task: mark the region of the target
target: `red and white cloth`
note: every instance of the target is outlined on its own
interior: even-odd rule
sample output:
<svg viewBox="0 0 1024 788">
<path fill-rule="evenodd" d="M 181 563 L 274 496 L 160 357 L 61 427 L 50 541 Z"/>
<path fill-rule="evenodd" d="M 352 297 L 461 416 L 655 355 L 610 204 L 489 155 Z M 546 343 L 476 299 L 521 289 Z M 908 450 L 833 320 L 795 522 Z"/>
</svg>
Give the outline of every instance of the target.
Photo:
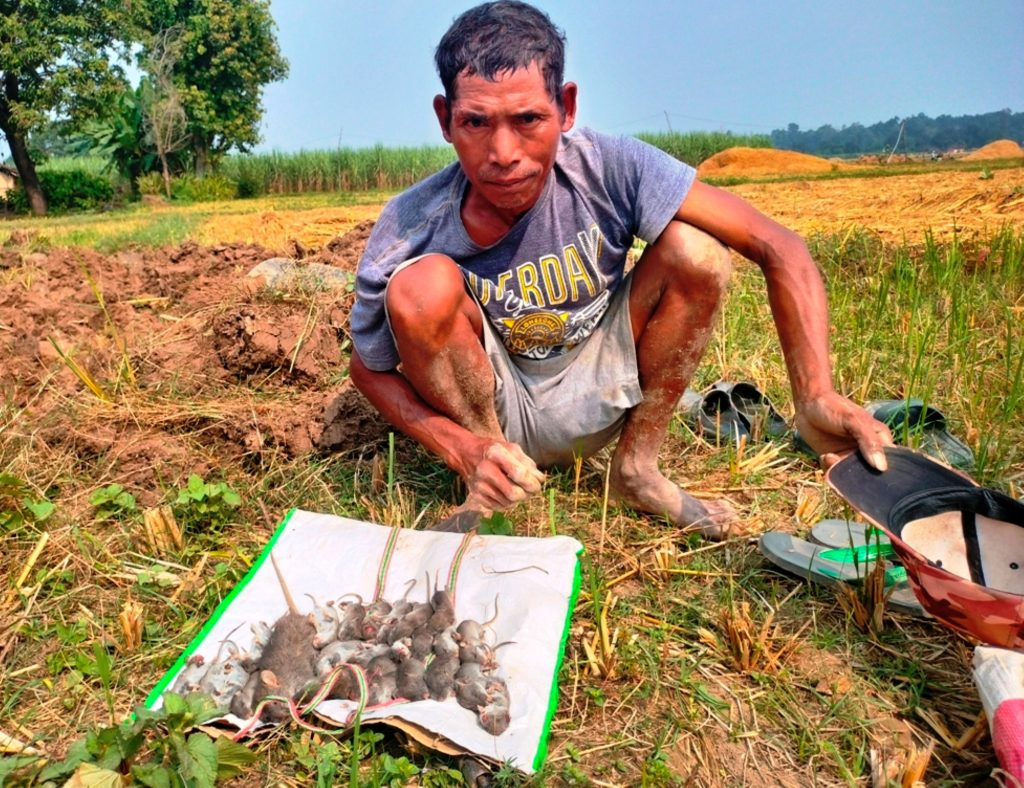
<svg viewBox="0 0 1024 788">
<path fill-rule="evenodd" d="M 985 646 L 977 646 L 973 660 L 973 675 L 989 724 L 995 752 L 1002 768 L 1020 784 L 1024 784 L 1024 652 Z"/>
</svg>

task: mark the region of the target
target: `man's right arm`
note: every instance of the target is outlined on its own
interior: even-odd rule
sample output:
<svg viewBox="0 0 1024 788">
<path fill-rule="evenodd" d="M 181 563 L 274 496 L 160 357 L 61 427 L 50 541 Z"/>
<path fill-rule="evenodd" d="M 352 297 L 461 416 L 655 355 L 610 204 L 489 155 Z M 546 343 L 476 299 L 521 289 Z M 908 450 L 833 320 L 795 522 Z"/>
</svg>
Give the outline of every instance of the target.
<svg viewBox="0 0 1024 788">
<path fill-rule="evenodd" d="M 353 350 L 349 369 L 352 382 L 389 423 L 440 458 L 466 482 L 468 493 L 464 507 L 487 512 L 504 509 L 539 491 L 543 476 L 517 444 L 476 435 L 433 408 L 423 400 L 409 382 L 398 370 L 374 371 L 365 365 L 357 352 Z"/>
</svg>

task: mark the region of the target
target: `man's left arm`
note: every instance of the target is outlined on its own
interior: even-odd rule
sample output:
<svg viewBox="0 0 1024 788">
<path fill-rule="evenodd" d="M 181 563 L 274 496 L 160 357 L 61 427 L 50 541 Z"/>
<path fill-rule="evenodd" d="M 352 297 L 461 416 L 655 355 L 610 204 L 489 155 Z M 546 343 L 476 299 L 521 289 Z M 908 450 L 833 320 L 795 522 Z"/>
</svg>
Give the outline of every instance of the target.
<svg viewBox="0 0 1024 788">
<path fill-rule="evenodd" d="M 834 461 L 834 455 L 858 447 L 870 464 L 883 471 L 886 463 L 882 447 L 893 443 L 888 428 L 834 390 L 828 347 L 828 315 L 825 289 L 817 267 L 800 236 L 772 220 L 735 195 L 700 182 L 695 182 L 674 218 L 704 230 L 758 265 L 765 276 L 769 301 L 789 374 L 796 411 L 796 425 L 802 436 L 827 462 Z"/>
</svg>

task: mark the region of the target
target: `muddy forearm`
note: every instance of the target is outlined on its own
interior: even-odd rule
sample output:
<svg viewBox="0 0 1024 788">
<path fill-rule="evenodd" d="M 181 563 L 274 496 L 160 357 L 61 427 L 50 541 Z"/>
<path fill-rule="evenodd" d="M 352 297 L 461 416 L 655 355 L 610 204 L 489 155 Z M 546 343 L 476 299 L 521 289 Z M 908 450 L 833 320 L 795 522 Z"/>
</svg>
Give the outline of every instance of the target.
<svg viewBox="0 0 1024 788">
<path fill-rule="evenodd" d="M 368 369 L 362 362 L 357 353 L 353 352 L 350 365 L 350 376 L 357 389 L 361 392 L 389 423 L 441 458 L 448 466 L 465 478 L 470 474 L 463 461 L 467 453 L 463 448 L 467 442 L 479 440 L 471 432 L 431 407 L 422 399 L 404 376 L 396 370 L 381 372 Z"/>
<path fill-rule="evenodd" d="M 785 359 L 796 407 L 833 389 L 832 373 L 828 347 L 828 313 L 826 292 L 819 272 L 804 243 L 797 235 L 786 232 L 767 249 L 763 260 L 759 262 L 767 282 L 768 297 Z"/>
</svg>

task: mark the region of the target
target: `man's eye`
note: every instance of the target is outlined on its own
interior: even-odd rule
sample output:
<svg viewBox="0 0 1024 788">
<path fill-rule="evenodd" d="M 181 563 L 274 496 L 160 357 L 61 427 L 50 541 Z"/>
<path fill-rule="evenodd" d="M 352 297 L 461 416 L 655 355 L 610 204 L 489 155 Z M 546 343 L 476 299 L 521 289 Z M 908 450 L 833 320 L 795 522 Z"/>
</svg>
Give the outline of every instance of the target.
<svg viewBox="0 0 1024 788">
<path fill-rule="evenodd" d="M 528 113 L 520 116 L 520 123 L 524 125 L 531 125 L 537 122 L 540 118 L 537 114 Z"/>
<path fill-rule="evenodd" d="M 476 117 L 471 117 L 467 119 L 466 124 L 472 128 L 481 128 L 486 125 L 486 121 L 484 118 Z"/>
</svg>

